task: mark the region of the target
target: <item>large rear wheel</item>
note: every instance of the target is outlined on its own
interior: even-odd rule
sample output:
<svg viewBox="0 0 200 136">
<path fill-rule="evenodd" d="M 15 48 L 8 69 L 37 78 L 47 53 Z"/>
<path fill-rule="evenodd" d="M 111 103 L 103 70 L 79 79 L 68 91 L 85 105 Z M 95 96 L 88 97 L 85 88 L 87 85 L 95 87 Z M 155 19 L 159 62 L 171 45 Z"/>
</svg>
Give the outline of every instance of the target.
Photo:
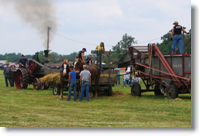
<svg viewBox="0 0 200 136">
<path fill-rule="evenodd" d="M 17 89 L 27 89 L 29 78 L 28 70 L 24 68 L 21 68 L 17 70 L 15 74 L 15 85 Z"/>
</svg>

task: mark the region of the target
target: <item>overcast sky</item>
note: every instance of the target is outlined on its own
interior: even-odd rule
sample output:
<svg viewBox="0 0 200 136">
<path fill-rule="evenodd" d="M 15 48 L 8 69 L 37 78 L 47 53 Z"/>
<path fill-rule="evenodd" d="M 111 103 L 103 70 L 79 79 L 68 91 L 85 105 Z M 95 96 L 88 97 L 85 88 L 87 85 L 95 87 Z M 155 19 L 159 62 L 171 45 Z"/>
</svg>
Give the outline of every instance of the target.
<svg viewBox="0 0 200 136">
<path fill-rule="evenodd" d="M 154 43 L 161 42 L 160 37 L 167 33 L 173 26 L 173 21 L 178 21 L 180 25 L 185 26 L 187 32 L 191 27 L 191 0 L 54 0 L 52 4 L 54 7 L 57 25 L 57 30 L 49 30 L 59 35 L 55 35 L 50 45 L 50 50 L 51 50 L 60 54 L 69 54 L 73 52 L 77 52 L 84 47 L 87 48 L 87 55 L 101 42 L 104 42 L 106 50 L 110 49 L 120 41 L 125 33 L 132 36 L 138 41 L 138 45 L 146 45 L 150 42 Z M 12 4 L 2 3 L 6 0 L 0 0 L 0 54 L 16 52 L 16 53 L 31 54 L 44 49 L 43 45 L 44 41 L 41 37 L 37 29 L 34 28 L 31 24 L 24 21 L 17 12 Z M 68 39 L 69 38 L 83 43 L 74 42 Z M 29 14 L 30 18 L 33 15 Z M 83 44 L 85 43 L 92 43 L 90 44 Z M 67 37 L 65 38 L 61 37 L 62 36 Z"/>
</svg>

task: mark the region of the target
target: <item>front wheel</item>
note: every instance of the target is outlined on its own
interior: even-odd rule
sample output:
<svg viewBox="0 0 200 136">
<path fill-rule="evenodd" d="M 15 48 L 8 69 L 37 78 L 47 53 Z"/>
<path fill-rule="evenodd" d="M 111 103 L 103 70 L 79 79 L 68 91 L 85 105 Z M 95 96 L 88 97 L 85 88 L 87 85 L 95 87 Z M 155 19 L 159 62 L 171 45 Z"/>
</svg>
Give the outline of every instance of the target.
<svg viewBox="0 0 200 136">
<path fill-rule="evenodd" d="M 131 88 L 131 92 L 132 96 L 141 96 L 141 87 L 139 83 L 135 82 L 135 84 L 134 82 Z"/>
<path fill-rule="evenodd" d="M 33 83 L 33 89 L 36 90 L 40 90 L 41 88 L 41 84 L 38 78 L 34 78 Z"/>
<path fill-rule="evenodd" d="M 52 90 L 53 91 L 53 95 L 60 95 L 60 85 L 55 85 Z"/>
<path fill-rule="evenodd" d="M 169 85 L 167 89 L 167 98 L 170 99 L 174 99 L 178 97 L 178 89 L 175 85 L 171 84 L 173 85 Z"/>
</svg>

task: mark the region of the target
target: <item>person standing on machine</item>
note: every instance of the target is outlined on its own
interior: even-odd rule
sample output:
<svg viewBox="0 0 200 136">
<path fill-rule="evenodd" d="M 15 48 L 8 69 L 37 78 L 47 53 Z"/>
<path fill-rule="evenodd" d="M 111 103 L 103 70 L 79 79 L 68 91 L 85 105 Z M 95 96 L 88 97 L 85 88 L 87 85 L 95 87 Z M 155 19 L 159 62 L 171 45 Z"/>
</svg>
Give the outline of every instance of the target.
<svg viewBox="0 0 200 136">
<path fill-rule="evenodd" d="M 84 48 L 80 51 L 79 51 L 76 57 L 77 58 L 83 63 L 85 63 L 84 56 L 84 52 L 86 52 L 86 48 Z"/>
<path fill-rule="evenodd" d="M 179 46 L 179 50 L 180 54 L 183 54 L 183 45 L 181 32 L 183 31 L 184 33 L 188 34 L 180 24 L 179 26 L 177 21 L 176 20 L 173 24 L 174 26 L 172 30 L 171 36 L 171 40 L 173 40 L 172 51 L 173 49 L 173 54 L 176 54 L 176 50 L 175 47 L 176 49 L 176 44 L 180 45 Z"/>
</svg>

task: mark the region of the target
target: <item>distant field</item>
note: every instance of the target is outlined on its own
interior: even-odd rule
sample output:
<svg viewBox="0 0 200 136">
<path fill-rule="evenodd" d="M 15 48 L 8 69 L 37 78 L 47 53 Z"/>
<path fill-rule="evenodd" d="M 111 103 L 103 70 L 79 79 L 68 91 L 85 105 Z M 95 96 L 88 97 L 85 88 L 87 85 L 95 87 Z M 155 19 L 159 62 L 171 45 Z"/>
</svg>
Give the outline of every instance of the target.
<svg viewBox="0 0 200 136">
<path fill-rule="evenodd" d="M 3 73 L 4 72 L 0 70 L 0 127 L 191 127 L 191 96 L 188 94 L 179 95 L 180 100 L 171 100 L 165 99 L 167 95 L 160 97 L 154 96 L 153 92 L 142 93 L 142 97 L 134 97 L 130 95 L 130 87 L 123 88 L 122 85 L 117 85 L 113 87 L 114 96 L 106 96 L 100 95 L 97 99 L 93 98 L 87 103 L 84 98 L 83 102 L 77 101 L 74 102 L 72 97 L 70 102 L 66 101 L 67 96 L 67 92 L 65 92 L 64 100 L 58 100 L 59 96 L 54 96 L 51 89 L 45 90 L 34 91 L 32 85 L 29 86 L 27 90 L 18 90 L 15 88 L 10 88 L 5 87 L 5 83 Z M 142 87 L 144 85 L 141 83 Z M 116 91 L 121 91 L 120 93 Z"/>
</svg>

